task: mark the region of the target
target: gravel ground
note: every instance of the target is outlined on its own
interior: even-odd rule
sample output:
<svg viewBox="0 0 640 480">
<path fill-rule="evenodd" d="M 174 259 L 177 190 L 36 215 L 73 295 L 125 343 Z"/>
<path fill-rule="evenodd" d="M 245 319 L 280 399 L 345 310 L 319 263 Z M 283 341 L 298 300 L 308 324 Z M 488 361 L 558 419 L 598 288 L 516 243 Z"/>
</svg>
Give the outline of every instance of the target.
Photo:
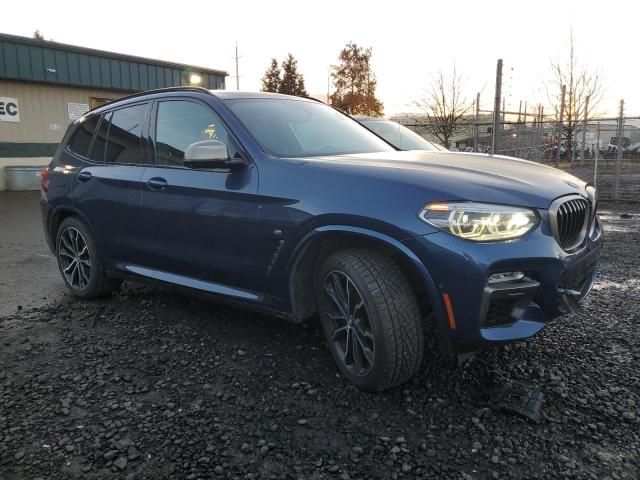
<svg viewBox="0 0 640 480">
<path fill-rule="evenodd" d="M 640 207 L 605 206 L 603 214 L 607 234 L 600 279 L 586 303 L 586 315 L 563 317 L 534 340 L 483 353 L 461 367 L 430 343 L 424 368 L 409 384 L 381 394 L 362 393 L 339 376 L 316 325 L 298 325 L 158 290 L 129 286 L 111 299 L 90 302 L 63 298 L 57 304 L 0 316 L 0 479 L 125 478 L 129 479 L 270 478 L 338 479 L 439 478 L 640 478 L 640 316 Z M 513 381 L 537 386 L 545 393 L 541 420 L 537 422 L 497 409 L 491 395 L 497 385 Z M 620 218 L 623 212 L 633 213 L 632 218 Z"/>
</svg>

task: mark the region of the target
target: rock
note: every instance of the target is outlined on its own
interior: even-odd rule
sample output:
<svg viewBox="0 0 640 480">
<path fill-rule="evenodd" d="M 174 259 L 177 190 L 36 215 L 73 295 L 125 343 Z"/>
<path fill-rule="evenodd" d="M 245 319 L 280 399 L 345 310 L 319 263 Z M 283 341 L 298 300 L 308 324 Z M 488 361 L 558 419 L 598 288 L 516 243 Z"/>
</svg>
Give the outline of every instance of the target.
<svg viewBox="0 0 640 480">
<path fill-rule="evenodd" d="M 114 442 L 113 446 L 118 450 L 123 453 L 127 451 L 132 441 L 128 438 L 124 438 Z"/>
<path fill-rule="evenodd" d="M 118 450 L 110 450 L 103 455 L 103 458 L 107 461 L 109 461 L 115 458 L 118 454 L 119 453 Z"/>
<path fill-rule="evenodd" d="M 222 475 L 224 472 L 224 470 L 222 466 L 218 465 L 214 467 L 214 473 L 217 475 Z"/>
<path fill-rule="evenodd" d="M 117 469 L 121 471 L 125 469 L 127 464 L 127 458 L 125 457 L 120 457 L 114 461 L 113 464 Z"/>
</svg>

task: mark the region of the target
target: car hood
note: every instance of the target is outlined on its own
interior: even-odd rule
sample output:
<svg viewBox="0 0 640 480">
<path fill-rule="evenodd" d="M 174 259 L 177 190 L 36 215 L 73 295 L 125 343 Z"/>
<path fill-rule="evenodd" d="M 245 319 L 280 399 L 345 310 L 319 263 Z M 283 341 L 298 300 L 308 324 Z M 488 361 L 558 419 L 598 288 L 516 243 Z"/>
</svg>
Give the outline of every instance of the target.
<svg viewBox="0 0 640 480">
<path fill-rule="evenodd" d="M 468 153 L 450 152 L 397 151 L 391 152 L 315 157 L 296 160 L 308 166 L 337 169 L 356 175 L 367 175 L 423 188 L 430 201 L 461 200 L 527 206 L 539 208 L 548 208 L 552 200 L 560 196 L 577 193 L 585 195 L 586 182 L 560 170 L 530 161 L 503 156 Z"/>
</svg>

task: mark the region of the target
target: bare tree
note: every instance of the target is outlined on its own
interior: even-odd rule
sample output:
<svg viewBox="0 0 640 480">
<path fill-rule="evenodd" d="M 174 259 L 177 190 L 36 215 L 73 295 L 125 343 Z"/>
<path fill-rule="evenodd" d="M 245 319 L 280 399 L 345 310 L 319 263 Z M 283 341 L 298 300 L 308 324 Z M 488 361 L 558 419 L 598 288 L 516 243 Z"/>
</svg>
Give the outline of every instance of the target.
<svg viewBox="0 0 640 480">
<path fill-rule="evenodd" d="M 44 35 L 40 30 L 35 30 L 33 34 L 33 38 L 37 40 L 43 41 L 45 40 Z"/>
<path fill-rule="evenodd" d="M 597 109 L 603 94 L 603 84 L 600 75 L 595 71 L 589 69 L 587 65 L 580 63 L 575 51 L 573 30 L 570 30 L 568 57 L 551 63 L 551 79 L 546 85 L 547 96 L 555 114 L 555 120 L 559 121 L 562 85 L 566 86 L 562 131 L 562 142 L 567 150 L 568 158 L 573 159 L 576 151 L 577 135 L 581 129 L 586 109 L 587 117 L 591 116 Z"/>
<path fill-rule="evenodd" d="M 463 94 L 464 86 L 462 78 L 454 65 L 451 75 L 447 75 L 440 71 L 432 80 L 423 97 L 414 101 L 413 104 L 421 110 L 422 115 L 415 119 L 416 123 L 439 140 L 446 148 L 450 148 L 451 139 L 461 125 L 467 123 L 464 117 L 473 109 L 473 103 Z"/>
</svg>

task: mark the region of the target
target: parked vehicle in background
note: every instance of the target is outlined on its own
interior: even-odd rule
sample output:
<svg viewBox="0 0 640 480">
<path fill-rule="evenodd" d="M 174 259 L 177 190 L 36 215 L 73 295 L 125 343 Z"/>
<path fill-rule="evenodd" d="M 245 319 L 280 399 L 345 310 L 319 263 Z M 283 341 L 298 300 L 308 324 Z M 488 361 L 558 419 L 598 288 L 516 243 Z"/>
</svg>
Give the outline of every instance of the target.
<svg viewBox="0 0 640 480">
<path fill-rule="evenodd" d="M 369 129 L 400 150 L 448 151 L 445 147 L 439 144 L 428 141 L 410 129 L 396 122 L 382 118 L 362 116 L 354 116 L 353 118 Z"/>
<path fill-rule="evenodd" d="M 275 94 L 214 91 L 196 88 L 174 88 L 133 95 L 94 109 L 70 126 L 49 167 L 42 172 L 42 215 L 45 234 L 66 285 L 73 294 L 87 299 L 114 291 L 123 279 L 158 282 L 299 322 L 317 315 L 338 368 L 351 382 L 364 389 L 381 390 L 411 379 L 422 363 L 427 322 L 433 322 L 443 346 L 456 355 L 530 338 L 561 313 L 576 309 L 593 284 L 602 242 L 595 188 L 560 170 L 513 158 L 437 151 L 399 151 L 351 118 L 317 101 Z"/>
</svg>

